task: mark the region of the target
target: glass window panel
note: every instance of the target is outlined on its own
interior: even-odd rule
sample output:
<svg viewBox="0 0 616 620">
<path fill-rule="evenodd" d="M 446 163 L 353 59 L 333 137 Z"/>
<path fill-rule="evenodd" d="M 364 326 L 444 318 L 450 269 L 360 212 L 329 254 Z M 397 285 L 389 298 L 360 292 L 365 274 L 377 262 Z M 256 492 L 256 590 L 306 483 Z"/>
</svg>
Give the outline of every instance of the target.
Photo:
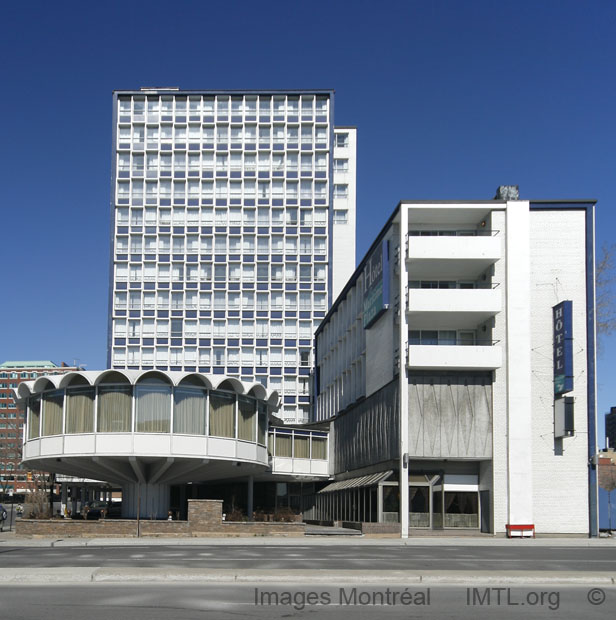
<svg viewBox="0 0 616 620">
<path fill-rule="evenodd" d="M 275 456 L 282 457 L 292 457 L 292 444 L 291 442 L 292 438 L 290 434 L 280 434 L 276 433 L 275 440 Z"/>
<path fill-rule="evenodd" d="M 226 437 L 235 438 L 235 395 L 218 392 L 210 392 L 210 418 L 209 433 L 213 436 Z"/>
<path fill-rule="evenodd" d="M 238 439 L 250 441 L 255 441 L 255 435 L 256 431 L 255 424 L 256 420 L 255 419 L 256 411 L 255 405 L 256 403 L 254 399 L 239 396 L 238 401 L 239 414 L 238 421 Z"/>
<path fill-rule="evenodd" d="M 327 460 L 327 440 L 324 438 L 312 437 L 312 458 L 316 459 Z"/>
<path fill-rule="evenodd" d="M 138 385 L 136 388 L 136 432 L 166 433 L 170 433 L 170 405 L 171 387 L 164 385 Z"/>
<path fill-rule="evenodd" d="M 39 397 L 30 399 L 29 398 L 28 418 L 28 438 L 31 439 L 38 438 L 40 434 L 40 424 L 41 402 Z"/>
<path fill-rule="evenodd" d="M 174 433 L 197 435 L 205 435 L 206 425 L 206 395 L 205 390 L 192 388 L 176 388 L 174 391 Z"/>
<path fill-rule="evenodd" d="M 77 433 L 90 433 L 94 432 L 94 410 L 95 388 L 86 388 L 84 389 L 72 390 L 67 393 L 67 409 L 66 432 L 70 434 Z"/>
<path fill-rule="evenodd" d="M 43 413 L 42 436 L 56 435 L 62 433 L 63 401 L 63 392 L 52 392 L 43 396 Z"/>
<path fill-rule="evenodd" d="M 132 390 L 130 387 L 119 387 L 100 387 L 98 398 L 98 421 L 97 428 L 98 432 L 131 432 L 131 424 Z"/>
<path fill-rule="evenodd" d="M 309 458 L 309 437 L 305 436 L 294 436 L 294 458 Z"/>
</svg>

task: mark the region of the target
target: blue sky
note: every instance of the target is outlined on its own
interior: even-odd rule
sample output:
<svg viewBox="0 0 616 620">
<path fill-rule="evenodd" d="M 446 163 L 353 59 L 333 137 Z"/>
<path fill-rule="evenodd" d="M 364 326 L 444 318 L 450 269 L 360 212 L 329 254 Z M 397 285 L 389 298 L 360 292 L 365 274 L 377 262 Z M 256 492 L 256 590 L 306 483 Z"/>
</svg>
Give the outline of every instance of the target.
<svg viewBox="0 0 616 620">
<path fill-rule="evenodd" d="M 522 198 L 597 198 L 597 242 L 610 242 L 615 222 L 612 206 L 614 164 L 616 83 L 614 79 L 616 3 L 567 1 L 359 1 L 263 2 L 132 1 L 4 3 L 0 35 L 2 125 L 0 129 L 3 230 L 1 250 L 5 276 L 0 321 L 2 328 L 0 359 L 77 360 L 92 370 L 105 366 L 106 348 L 111 141 L 111 90 L 157 85 L 191 88 L 335 88 L 337 124 L 358 126 L 358 258 L 363 254 L 399 199 L 490 199 L 499 184 L 519 184 Z M 612 377 L 616 364 L 615 337 L 605 341 L 599 364 L 599 418 L 616 400 Z"/>
</svg>

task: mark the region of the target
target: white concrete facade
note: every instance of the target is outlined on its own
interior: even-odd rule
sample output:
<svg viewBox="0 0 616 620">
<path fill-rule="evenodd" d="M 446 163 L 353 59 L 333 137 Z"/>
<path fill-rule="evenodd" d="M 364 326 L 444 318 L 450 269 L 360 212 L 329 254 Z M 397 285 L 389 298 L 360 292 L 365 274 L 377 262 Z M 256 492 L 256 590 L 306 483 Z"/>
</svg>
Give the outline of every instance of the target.
<svg viewBox="0 0 616 620">
<path fill-rule="evenodd" d="M 594 203 L 590 201 L 551 202 L 497 199 L 493 201 L 431 203 L 401 202 L 322 323 L 316 335 L 318 390 L 315 402 L 315 420 L 330 420 L 347 434 L 354 411 L 365 410 L 382 390 L 398 381 L 399 389 L 386 414 L 399 426 L 398 465 L 393 459 L 379 464 L 362 429 L 356 431 L 355 439 L 368 456 L 363 460 L 354 453 L 349 463 L 364 463 L 360 473 L 397 467 L 400 484 L 400 520 L 404 537 L 408 514 L 412 525 L 420 522 L 404 495 L 420 472 L 441 477 L 429 492 L 442 495 L 444 503 L 458 501 L 446 480 L 465 475 L 477 495 L 476 520 L 443 511 L 442 527 L 475 527 L 498 534 L 506 532 L 506 525 L 534 525 L 538 533 L 593 533 L 591 490 L 588 465 L 589 435 L 594 434 L 594 339 L 588 340 L 594 317 L 593 275 Z M 574 432 L 562 439 L 555 434 L 554 420 L 553 307 L 565 300 L 573 302 L 573 389 L 564 395 L 574 399 Z M 389 305 L 367 329 L 362 326 L 365 273 L 370 258 L 383 242 L 388 242 L 390 266 L 382 281 L 389 280 Z M 342 462 L 332 473 L 343 478 L 354 474 Z M 442 525 L 436 514 L 430 524 Z"/>
<path fill-rule="evenodd" d="M 110 279 L 108 367 L 123 369 L 187 370 L 232 376 L 248 381 L 257 380 L 283 394 L 282 418 L 289 423 L 308 422 L 310 401 L 310 371 L 313 363 L 312 336 L 338 290 L 355 268 L 355 223 L 356 131 L 353 127 L 334 130 L 333 91 L 192 91 L 145 89 L 114 92 L 114 127 L 112 199 L 112 266 Z"/>
<path fill-rule="evenodd" d="M 356 179 L 357 129 L 353 127 L 334 127 L 333 170 L 333 203 L 332 258 L 333 264 L 332 301 L 336 299 L 355 269 L 356 241 Z"/>
</svg>

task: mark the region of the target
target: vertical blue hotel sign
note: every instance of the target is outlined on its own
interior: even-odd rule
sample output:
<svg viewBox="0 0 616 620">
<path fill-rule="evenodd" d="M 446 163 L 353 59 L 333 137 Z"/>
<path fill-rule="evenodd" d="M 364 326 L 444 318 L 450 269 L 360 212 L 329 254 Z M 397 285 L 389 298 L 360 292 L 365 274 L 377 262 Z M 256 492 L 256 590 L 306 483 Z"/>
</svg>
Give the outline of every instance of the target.
<svg viewBox="0 0 616 620">
<path fill-rule="evenodd" d="M 572 322 L 572 301 L 566 300 L 553 307 L 553 349 L 554 371 L 554 395 L 557 396 L 573 390 L 573 345 Z"/>
<path fill-rule="evenodd" d="M 383 240 L 370 256 L 364 269 L 363 327 L 367 330 L 385 311 L 389 306 L 389 241 Z"/>
</svg>

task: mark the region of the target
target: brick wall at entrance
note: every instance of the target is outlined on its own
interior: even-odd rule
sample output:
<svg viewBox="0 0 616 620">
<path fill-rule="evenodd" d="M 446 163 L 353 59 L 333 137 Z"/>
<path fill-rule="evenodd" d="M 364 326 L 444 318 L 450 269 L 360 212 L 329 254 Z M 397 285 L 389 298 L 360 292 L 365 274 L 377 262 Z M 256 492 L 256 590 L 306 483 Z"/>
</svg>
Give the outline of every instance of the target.
<svg viewBox="0 0 616 620">
<path fill-rule="evenodd" d="M 279 522 L 228 522 L 222 520 L 222 500 L 188 500 L 188 521 L 173 521 L 139 520 L 139 535 L 145 537 L 189 537 L 193 536 L 208 537 L 271 536 L 269 535 L 297 537 L 304 535 L 305 524 L 297 522 L 293 523 Z M 54 519 L 50 520 L 21 519 L 16 522 L 16 532 L 18 536 L 56 537 L 60 538 L 77 537 L 137 537 L 137 521 L 122 519 L 88 520 Z"/>
</svg>

